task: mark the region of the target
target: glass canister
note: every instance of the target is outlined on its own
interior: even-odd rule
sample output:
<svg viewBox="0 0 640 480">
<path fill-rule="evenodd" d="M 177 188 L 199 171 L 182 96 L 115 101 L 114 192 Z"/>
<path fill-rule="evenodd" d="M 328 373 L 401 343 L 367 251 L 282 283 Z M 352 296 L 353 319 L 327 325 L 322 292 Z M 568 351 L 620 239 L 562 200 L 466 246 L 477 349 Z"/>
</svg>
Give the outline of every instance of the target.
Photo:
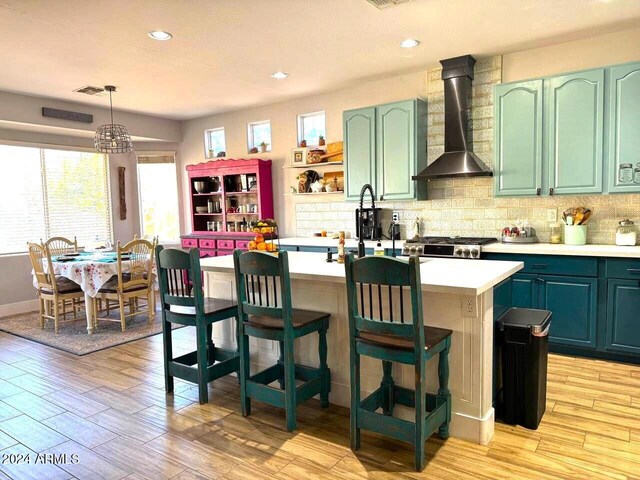
<svg viewBox="0 0 640 480">
<path fill-rule="evenodd" d="M 635 184 L 640 184 L 640 168 L 635 168 L 634 171 L 634 175 L 633 180 Z"/>
<path fill-rule="evenodd" d="M 563 224 L 559 222 L 549 223 L 550 233 L 550 244 L 561 244 L 562 240 Z"/>
<path fill-rule="evenodd" d="M 629 163 L 624 163 L 619 165 L 619 177 L 618 179 L 620 183 L 632 183 L 634 179 L 634 171 L 633 164 Z"/>
<path fill-rule="evenodd" d="M 636 228 L 634 222 L 628 219 L 619 222 L 616 232 L 616 245 L 621 246 L 635 246 L 637 239 L 637 233 Z"/>
</svg>

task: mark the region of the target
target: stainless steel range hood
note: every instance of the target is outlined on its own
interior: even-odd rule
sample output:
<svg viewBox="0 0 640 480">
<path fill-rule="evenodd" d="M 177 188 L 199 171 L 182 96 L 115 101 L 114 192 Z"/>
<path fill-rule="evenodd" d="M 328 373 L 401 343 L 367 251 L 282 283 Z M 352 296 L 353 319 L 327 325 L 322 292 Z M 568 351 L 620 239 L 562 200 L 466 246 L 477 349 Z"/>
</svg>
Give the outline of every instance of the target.
<svg viewBox="0 0 640 480">
<path fill-rule="evenodd" d="M 444 88 L 445 130 L 445 152 L 433 162 L 411 179 L 416 180 L 439 178 L 483 176 L 493 176 L 492 172 L 481 159 L 471 151 L 472 137 L 469 128 L 469 101 L 474 73 L 475 58 L 470 55 L 441 60 Z"/>
</svg>

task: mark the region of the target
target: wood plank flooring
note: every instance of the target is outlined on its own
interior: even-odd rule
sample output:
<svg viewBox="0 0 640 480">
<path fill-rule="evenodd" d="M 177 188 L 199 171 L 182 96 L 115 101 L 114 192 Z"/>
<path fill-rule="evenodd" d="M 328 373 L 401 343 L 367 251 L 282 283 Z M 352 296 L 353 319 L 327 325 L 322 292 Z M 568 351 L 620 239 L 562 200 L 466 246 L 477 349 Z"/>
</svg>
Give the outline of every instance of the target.
<svg viewBox="0 0 640 480">
<path fill-rule="evenodd" d="M 283 411 L 255 402 L 252 417 L 244 418 L 240 415 L 237 379 L 230 377 L 210 385 L 210 404 L 198 406 L 195 386 L 176 379 L 175 395 L 165 396 L 161 358 L 161 338 L 156 336 L 81 357 L 71 355 L 0 332 L 0 460 L 30 455 L 32 464 L 0 462 L 0 479 L 177 479 L 391 479 L 406 478 L 491 479 L 640 479 L 640 366 L 550 355 L 547 412 L 538 431 L 498 424 L 491 445 L 482 446 L 455 439 L 442 441 L 434 437 L 427 442 L 428 464 L 423 473 L 414 472 L 412 447 L 374 434 L 363 433 L 362 449 L 355 455 L 349 448 L 348 410 L 334 405 L 324 411 L 315 400 L 299 407 L 299 431 L 287 433 Z M 194 349 L 193 330 L 186 328 L 174 332 L 176 355 Z M 35 462 L 36 454 L 49 455 L 36 458 L 58 458 L 58 463 Z"/>
</svg>

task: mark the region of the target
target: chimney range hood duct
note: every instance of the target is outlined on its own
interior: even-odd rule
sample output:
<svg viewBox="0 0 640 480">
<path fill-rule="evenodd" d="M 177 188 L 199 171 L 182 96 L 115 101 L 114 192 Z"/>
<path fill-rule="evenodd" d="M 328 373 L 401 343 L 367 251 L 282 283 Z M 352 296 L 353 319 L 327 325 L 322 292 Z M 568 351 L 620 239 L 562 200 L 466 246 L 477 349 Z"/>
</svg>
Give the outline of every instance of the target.
<svg viewBox="0 0 640 480">
<path fill-rule="evenodd" d="M 469 129 L 469 101 L 474 73 L 475 58 L 469 55 L 439 61 L 442 67 L 442 78 L 444 82 L 445 138 L 445 150 L 443 154 L 411 179 L 416 180 L 456 177 L 493 176 L 492 171 L 471 150 L 472 139 Z"/>
</svg>

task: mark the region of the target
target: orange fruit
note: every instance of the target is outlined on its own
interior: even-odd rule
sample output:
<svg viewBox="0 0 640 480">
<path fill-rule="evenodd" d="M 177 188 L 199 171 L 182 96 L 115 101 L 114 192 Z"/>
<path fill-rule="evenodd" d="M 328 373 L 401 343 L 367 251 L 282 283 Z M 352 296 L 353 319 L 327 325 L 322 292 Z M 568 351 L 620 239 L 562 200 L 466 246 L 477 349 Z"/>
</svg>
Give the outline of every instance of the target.
<svg viewBox="0 0 640 480">
<path fill-rule="evenodd" d="M 274 251 L 275 249 L 275 245 L 272 243 L 267 243 L 266 246 L 266 250 L 270 252 Z"/>
<path fill-rule="evenodd" d="M 266 251 L 267 249 L 267 244 L 263 242 L 257 244 L 257 249 L 261 251 Z"/>
<path fill-rule="evenodd" d="M 261 235 L 257 235 L 256 234 L 255 239 L 256 244 L 259 244 L 264 242 L 264 237 Z"/>
<path fill-rule="evenodd" d="M 255 241 L 249 241 L 247 246 L 248 248 L 248 250 L 254 250 L 258 247 L 257 246 Z"/>
</svg>

